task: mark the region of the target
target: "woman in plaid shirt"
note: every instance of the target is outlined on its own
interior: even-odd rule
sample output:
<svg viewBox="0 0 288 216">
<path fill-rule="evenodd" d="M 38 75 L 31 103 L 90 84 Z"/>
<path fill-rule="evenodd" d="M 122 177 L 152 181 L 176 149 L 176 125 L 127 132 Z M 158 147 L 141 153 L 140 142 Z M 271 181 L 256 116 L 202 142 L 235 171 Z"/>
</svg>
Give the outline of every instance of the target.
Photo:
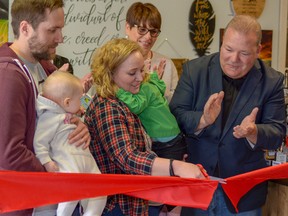
<svg viewBox="0 0 288 216">
<path fill-rule="evenodd" d="M 159 158 L 155 153 L 151 151 L 151 144 L 150 139 L 144 130 L 138 117 L 131 112 L 127 106 L 116 97 L 117 90 L 121 88 L 134 94 L 138 93 L 144 76 L 145 70 L 144 60 L 142 50 L 137 43 L 126 39 L 113 39 L 97 50 L 92 60 L 91 68 L 96 88 L 96 93 L 86 112 L 85 120 L 91 135 L 91 151 L 102 173 L 117 174 L 129 174 L 161 176 L 177 175 L 181 177 L 198 178 L 205 178 L 198 166 L 190 163 L 186 163 L 182 161 Z M 117 194 L 118 195 L 108 196 L 107 204 L 102 215 L 108 216 L 113 215 L 141 216 L 148 215 L 148 201 L 133 197 Z"/>
</svg>

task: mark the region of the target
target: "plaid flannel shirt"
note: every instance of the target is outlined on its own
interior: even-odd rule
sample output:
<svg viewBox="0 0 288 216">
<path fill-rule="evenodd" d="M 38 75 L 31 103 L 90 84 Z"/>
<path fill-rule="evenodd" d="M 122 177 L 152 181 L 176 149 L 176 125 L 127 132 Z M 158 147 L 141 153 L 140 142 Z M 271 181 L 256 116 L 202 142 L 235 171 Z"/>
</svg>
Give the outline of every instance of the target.
<svg viewBox="0 0 288 216">
<path fill-rule="evenodd" d="M 143 127 L 139 118 L 131 112 L 125 104 L 116 98 L 103 98 L 95 96 L 85 114 L 85 122 L 88 127 L 91 137 L 91 142 L 90 149 L 102 173 L 109 174 L 127 174 L 150 175 L 153 162 L 156 156 L 157 155 L 148 148 Z M 112 196 L 108 196 L 106 207 L 104 213 L 113 209 L 116 203 L 118 203 L 123 213 L 130 216 L 138 216 L 148 215 L 148 201 L 141 199 L 119 194 Z"/>
</svg>

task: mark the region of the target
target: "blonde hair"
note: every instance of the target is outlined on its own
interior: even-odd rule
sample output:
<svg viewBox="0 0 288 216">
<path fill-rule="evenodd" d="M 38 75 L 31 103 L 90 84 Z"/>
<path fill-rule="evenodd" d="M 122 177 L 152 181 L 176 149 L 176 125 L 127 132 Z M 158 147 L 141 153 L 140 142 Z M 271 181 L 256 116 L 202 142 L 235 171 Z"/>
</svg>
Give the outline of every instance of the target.
<svg viewBox="0 0 288 216">
<path fill-rule="evenodd" d="M 244 34 L 252 32 L 256 34 L 257 38 L 256 45 L 260 45 L 261 43 L 262 37 L 262 33 L 261 26 L 257 20 L 253 17 L 246 15 L 236 15 L 228 24 L 225 29 L 224 33 L 225 35 L 226 30 L 230 28 L 240 33 L 242 33 Z"/>
<path fill-rule="evenodd" d="M 143 52 L 141 48 L 136 42 L 123 38 L 117 38 L 111 40 L 101 47 L 97 49 L 92 58 L 91 65 L 91 70 L 96 90 L 96 93 L 100 96 L 104 98 L 115 97 L 118 87 L 113 80 L 113 76 L 117 67 L 127 59 L 131 53 L 136 52 L 140 52 L 143 56 Z"/>
<path fill-rule="evenodd" d="M 42 90 L 42 95 L 60 105 L 63 99 L 67 98 L 72 98 L 74 94 L 77 94 L 80 90 L 81 88 L 83 91 L 83 87 L 79 78 L 73 75 L 68 72 L 58 70 L 54 72 L 45 80 Z"/>
</svg>

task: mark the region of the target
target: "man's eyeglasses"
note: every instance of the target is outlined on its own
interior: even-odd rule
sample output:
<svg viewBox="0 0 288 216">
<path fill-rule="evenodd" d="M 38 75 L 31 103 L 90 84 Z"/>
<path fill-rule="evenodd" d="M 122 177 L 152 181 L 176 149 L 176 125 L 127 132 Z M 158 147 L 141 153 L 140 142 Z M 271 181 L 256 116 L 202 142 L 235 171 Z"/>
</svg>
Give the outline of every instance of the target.
<svg viewBox="0 0 288 216">
<path fill-rule="evenodd" d="M 159 29 L 148 29 L 144 27 L 136 25 L 133 26 L 137 28 L 137 30 L 138 34 L 142 35 L 146 35 L 149 31 L 151 36 L 152 37 L 158 37 L 161 32 Z"/>
</svg>

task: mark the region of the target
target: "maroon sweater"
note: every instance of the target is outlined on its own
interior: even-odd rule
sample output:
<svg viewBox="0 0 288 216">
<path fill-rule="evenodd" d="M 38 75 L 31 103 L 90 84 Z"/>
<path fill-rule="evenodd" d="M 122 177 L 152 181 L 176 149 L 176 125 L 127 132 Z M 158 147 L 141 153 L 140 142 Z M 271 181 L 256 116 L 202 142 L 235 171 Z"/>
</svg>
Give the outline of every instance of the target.
<svg viewBox="0 0 288 216">
<path fill-rule="evenodd" d="M 32 87 L 32 83 L 28 76 L 13 59 L 18 59 L 23 66 L 23 63 L 9 46 L 12 45 L 7 43 L 0 47 L 0 129 L 0 150 L 1 154 L 0 159 L 0 170 L 29 171 L 37 172 L 46 171 L 34 154 L 33 144 L 33 140 L 36 124 L 35 94 Z M 41 63 L 48 76 L 57 68 L 53 64 L 47 61 Z M 2 215 L 24 216 L 31 215 L 32 211 L 31 209 L 27 210 L 14 212 Z"/>
</svg>

